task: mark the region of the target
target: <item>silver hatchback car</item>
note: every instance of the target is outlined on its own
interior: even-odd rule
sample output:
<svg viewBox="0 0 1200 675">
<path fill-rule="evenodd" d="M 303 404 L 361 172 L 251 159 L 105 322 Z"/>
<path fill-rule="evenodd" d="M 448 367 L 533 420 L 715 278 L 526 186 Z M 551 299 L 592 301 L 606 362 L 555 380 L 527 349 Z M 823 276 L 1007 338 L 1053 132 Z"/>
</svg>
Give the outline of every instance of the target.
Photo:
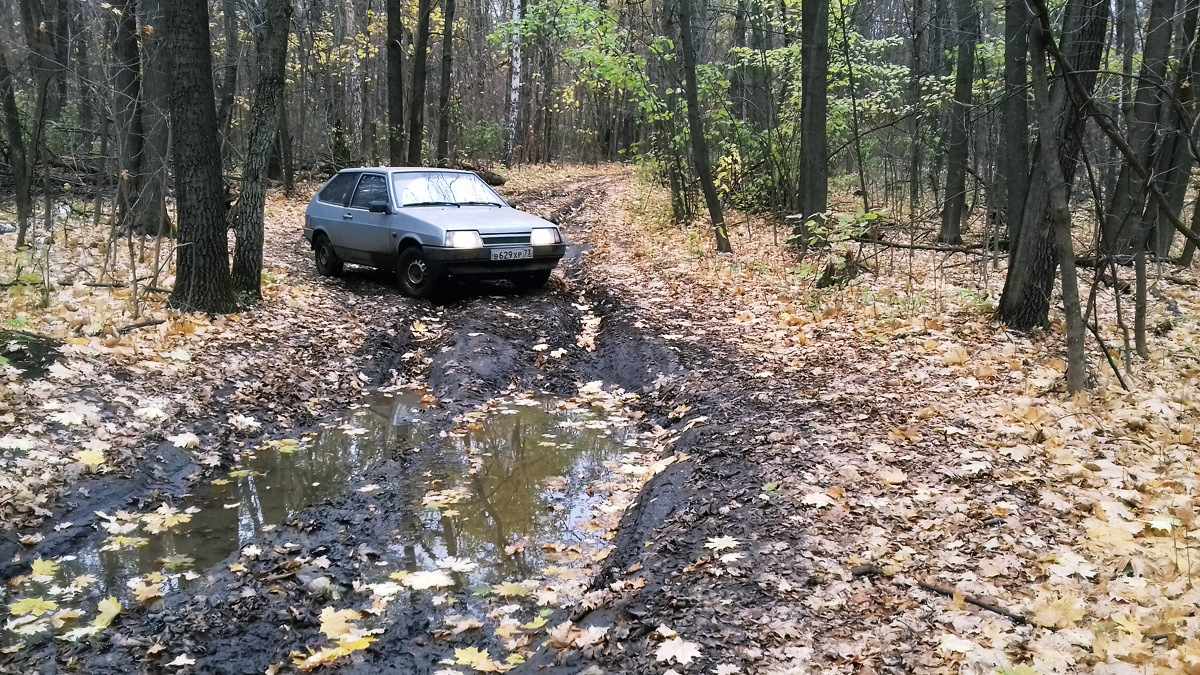
<svg viewBox="0 0 1200 675">
<path fill-rule="evenodd" d="M 525 290 L 542 286 L 566 251 L 560 230 L 550 222 L 513 208 L 474 173 L 459 170 L 400 167 L 343 169 L 323 186 L 306 209 L 304 236 L 313 249 L 318 273 L 328 276 L 339 275 L 345 262 L 396 270 L 401 290 L 414 297 L 429 297 L 448 278 L 506 278 Z"/>
</svg>

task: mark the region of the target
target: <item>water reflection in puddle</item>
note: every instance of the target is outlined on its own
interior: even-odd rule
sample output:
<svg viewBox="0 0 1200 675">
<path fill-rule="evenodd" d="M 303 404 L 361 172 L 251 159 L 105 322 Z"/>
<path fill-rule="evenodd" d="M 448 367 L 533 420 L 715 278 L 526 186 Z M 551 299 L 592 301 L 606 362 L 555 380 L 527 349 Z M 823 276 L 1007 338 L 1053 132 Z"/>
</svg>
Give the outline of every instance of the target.
<svg viewBox="0 0 1200 675">
<path fill-rule="evenodd" d="M 400 532 L 392 553 L 407 570 L 429 569 L 447 557 L 467 559 L 481 564 L 469 581 L 474 584 L 491 584 L 533 576 L 547 561 L 547 552 L 560 558 L 578 558 L 601 547 L 607 528 L 595 521 L 594 508 L 604 502 L 604 494 L 593 489 L 611 469 L 605 466 L 621 454 L 627 420 L 605 421 L 586 408 L 565 408 L 553 400 L 529 398 L 496 405 L 491 411 L 467 416 L 443 446 L 443 453 L 423 457 L 421 472 L 428 487 L 424 510 L 406 532 Z"/>
<path fill-rule="evenodd" d="M 265 443 L 249 452 L 230 475 L 198 488 L 175 505 L 173 513 L 190 515 L 190 519 L 153 535 L 136 515 L 124 514 L 114 520 L 114 531 L 102 544 L 63 558 L 52 581 L 28 581 L 12 590 L 10 600 L 38 596 L 55 599 L 61 607 L 80 607 L 86 620 L 97 600 L 114 594 L 130 609 L 138 604 L 131 589 L 146 574 L 161 571 L 164 594 L 176 591 L 278 526 L 296 519 L 304 509 L 363 487 L 365 470 L 394 456 L 416 450 L 407 493 L 425 495 L 392 541 L 375 544 L 387 552 L 378 574 L 400 579 L 407 573 L 435 569 L 448 559 L 471 561 L 470 571 L 457 577 L 458 585 L 480 586 L 523 580 L 538 573 L 548 564 L 582 566 L 601 546 L 613 523 L 597 520 L 607 486 L 604 481 L 632 439 L 627 418 L 597 408 L 544 398 L 521 397 L 497 403 L 459 419 L 456 428 L 438 432 L 420 419 L 429 398 L 421 389 L 369 397 L 332 426 L 298 440 Z M 69 584 L 85 574 L 95 579 L 89 586 L 72 592 Z M 139 546 L 112 546 L 117 535 L 144 542 Z M 11 634 L 1 642 L 11 644 L 24 638 Z M 380 492 L 404 486 L 380 486 Z"/>
</svg>

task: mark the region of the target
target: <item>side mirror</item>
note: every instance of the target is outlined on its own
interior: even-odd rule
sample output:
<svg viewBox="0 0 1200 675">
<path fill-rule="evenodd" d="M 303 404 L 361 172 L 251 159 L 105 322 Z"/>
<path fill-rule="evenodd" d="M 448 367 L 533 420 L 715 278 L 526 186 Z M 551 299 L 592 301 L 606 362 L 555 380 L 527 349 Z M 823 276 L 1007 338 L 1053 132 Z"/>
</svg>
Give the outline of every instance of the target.
<svg viewBox="0 0 1200 675">
<path fill-rule="evenodd" d="M 369 203 L 368 208 L 369 212 L 376 213 L 391 213 L 390 207 L 387 201 L 381 200 L 377 200 Z"/>
</svg>

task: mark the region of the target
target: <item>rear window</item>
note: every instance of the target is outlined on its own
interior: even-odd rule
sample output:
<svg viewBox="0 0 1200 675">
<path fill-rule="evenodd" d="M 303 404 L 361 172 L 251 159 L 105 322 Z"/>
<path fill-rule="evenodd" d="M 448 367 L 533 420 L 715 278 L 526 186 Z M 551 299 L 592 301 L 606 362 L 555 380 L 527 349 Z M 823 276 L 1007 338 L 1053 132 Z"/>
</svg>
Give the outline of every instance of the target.
<svg viewBox="0 0 1200 675">
<path fill-rule="evenodd" d="M 373 201 L 388 201 L 387 187 L 386 181 L 382 175 L 366 174 L 360 181 L 350 206 L 356 208 L 367 209 Z"/>
<path fill-rule="evenodd" d="M 324 188 L 318 193 L 318 199 L 323 202 L 341 205 L 345 205 L 350 192 L 354 187 L 360 174 L 353 172 L 343 172 L 338 174 L 328 182 Z"/>
</svg>

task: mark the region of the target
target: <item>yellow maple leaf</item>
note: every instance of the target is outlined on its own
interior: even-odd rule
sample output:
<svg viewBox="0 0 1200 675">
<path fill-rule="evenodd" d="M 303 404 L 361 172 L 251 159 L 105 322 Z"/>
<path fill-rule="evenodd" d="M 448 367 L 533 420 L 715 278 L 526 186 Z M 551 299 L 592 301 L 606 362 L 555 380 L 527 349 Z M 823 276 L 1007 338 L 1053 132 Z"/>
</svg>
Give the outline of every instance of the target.
<svg viewBox="0 0 1200 675">
<path fill-rule="evenodd" d="M 465 649 L 455 649 L 455 654 L 456 664 L 463 665 L 467 665 L 480 672 L 501 672 L 506 669 L 500 664 L 492 660 L 488 651 L 481 651 L 474 647 L 470 647 Z"/>
<path fill-rule="evenodd" d="M 191 514 L 181 512 L 165 503 L 153 512 L 142 515 L 142 519 L 146 524 L 146 530 L 153 534 L 159 534 L 176 525 L 191 521 Z"/>
<path fill-rule="evenodd" d="M 103 451 L 97 450 L 82 450 L 73 453 L 72 457 L 77 461 L 89 467 L 97 467 L 105 463 L 105 456 Z"/>
<path fill-rule="evenodd" d="M 546 618 L 540 616 L 535 618 L 531 621 L 525 624 L 521 625 L 521 628 L 527 630 L 536 630 L 541 628 L 547 624 L 548 622 Z"/>
<path fill-rule="evenodd" d="M 307 656 L 301 653 L 293 653 L 293 662 L 300 670 L 309 671 L 333 662 L 356 651 L 365 649 L 374 641 L 374 637 L 365 636 L 352 640 L 342 641 L 335 647 L 326 648 L 316 652 L 310 651 Z"/>
<path fill-rule="evenodd" d="M 49 612 L 56 610 L 58 606 L 56 602 L 44 599 L 45 598 L 24 598 L 9 605 L 10 613 L 16 616 L 20 616 L 28 614 L 35 616 L 40 616 Z"/>
<path fill-rule="evenodd" d="M 32 575 L 35 580 L 49 580 L 58 572 L 59 564 L 51 560 L 46 560 L 39 558 L 31 564 Z"/>
<path fill-rule="evenodd" d="M 91 623 L 91 627 L 104 628 L 110 625 L 112 621 L 122 610 L 122 606 L 115 596 L 111 596 L 104 600 L 101 600 L 98 604 L 98 614 Z"/>
<path fill-rule="evenodd" d="M 163 597 L 164 593 L 161 583 L 141 583 L 132 589 L 135 599 L 142 603 L 146 603 L 156 598 Z"/>
<path fill-rule="evenodd" d="M 335 610 L 331 607 L 325 607 L 322 611 L 320 617 L 321 622 L 320 630 L 333 640 L 338 640 L 344 636 L 350 635 L 359 636 L 359 628 L 350 622 L 359 620 L 363 617 L 359 612 L 349 609 Z"/>
</svg>

